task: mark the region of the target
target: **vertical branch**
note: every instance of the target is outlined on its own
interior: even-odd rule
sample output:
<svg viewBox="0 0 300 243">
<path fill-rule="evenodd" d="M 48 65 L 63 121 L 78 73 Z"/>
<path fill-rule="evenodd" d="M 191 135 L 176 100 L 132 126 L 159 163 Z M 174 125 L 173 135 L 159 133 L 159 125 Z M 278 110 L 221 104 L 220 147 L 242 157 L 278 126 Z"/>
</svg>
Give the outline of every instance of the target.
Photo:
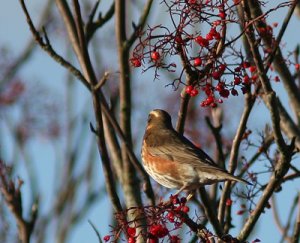
<svg viewBox="0 0 300 243">
<path fill-rule="evenodd" d="M 287 65 L 280 49 L 279 48 L 274 56 L 273 64 L 275 69 L 278 73 L 283 83 L 289 97 L 290 104 L 294 111 L 298 121 L 300 120 L 300 93 L 295 83 L 292 75 Z M 259 1 L 255 0 L 250 0 L 252 1 L 248 1 L 250 14 L 253 19 L 257 18 L 257 17 L 262 15 L 262 10 Z M 273 38 L 267 35 L 261 35 L 262 39 L 266 45 L 266 47 L 270 49 L 274 49 L 274 42 Z M 261 27 L 265 28 L 267 24 L 263 21 L 259 21 L 255 23 L 258 28 Z M 297 0 L 296 2 L 295 0 L 293 6 L 287 16 L 291 16 L 295 8 Z M 291 18 L 286 18 L 285 21 L 289 22 Z M 279 45 L 279 43 L 275 43 L 275 45 Z"/>
<path fill-rule="evenodd" d="M 255 101 L 255 97 L 250 94 L 246 94 L 245 97 L 245 101 L 244 108 L 236 134 L 233 140 L 232 146 L 230 154 L 229 165 L 229 172 L 232 173 L 234 172 L 237 166 L 238 157 L 240 145 L 242 140 L 242 137 L 246 129 L 246 126 Z M 218 212 L 218 218 L 222 225 L 224 221 L 225 210 L 226 206 L 226 201 L 230 194 L 231 188 L 231 181 L 226 181 L 225 184 L 222 195 L 220 200 Z"/>
<path fill-rule="evenodd" d="M 72 14 L 66 1 L 62 1 L 56 0 L 56 3 L 62 16 L 66 26 L 68 35 L 81 67 L 83 71 L 85 77 L 92 86 L 93 87 L 97 85 L 97 81 L 90 59 L 85 41 L 84 31 L 83 30 L 83 23 L 81 18 L 80 7 L 78 1 L 74 0 L 73 3 L 76 17 L 75 20 Z M 102 161 L 103 169 L 106 180 L 106 187 L 109 194 L 114 207 L 115 211 L 122 211 L 121 204 L 119 198 L 115 189 L 115 184 L 105 141 L 103 125 L 102 116 L 101 102 L 100 97 L 101 90 L 92 90 L 92 95 L 94 110 L 96 121 L 97 126 L 96 127 L 97 140 L 98 148 Z"/>
<path fill-rule="evenodd" d="M 295 243 L 299 243 L 300 235 L 300 192 L 298 195 L 298 212 L 297 217 L 295 221 L 294 230 L 292 238 L 292 242 Z"/>
<path fill-rule="evenodd" d="M 203 202 L 206 215 L 207 216 L 215 231 L 218 236 L 221 237 L 223 234 L 223 230 L 222 228 L 215 212 L 205 189 L 205 187 L 200 187 L 199 190 L 201 198 Z"/>
<path fill-rule="evenodd" d="M 291 237 L 289 237 L 288 232 L 292 223 L 292 218 L 294 214 L 295 216 L 295 211 L 297 207 L 297 205 L 299 201 L 298 195 L 297 194 L 293 201 L 291 206 L 289 208 L 289 213 L 288 215 L 286 224 L 282 233 L 282 236 L 280 242 L 281 243 L 285 241 L 287 242 L 291 242 Z"/>
<path fill-rule="evenodd" d="M 120 80 L 120 126 L 128 143 L 131 148 L 132 146 L 131 117 L 131 111 L 132 107 L 131 100 L 131 84 L 129 62 L 129 51 L 126 47 L 126 40 L 127 42 L 126 33 L 126 1 L 120 0 L 115 0 L 115 28 L 117 44 L 117 48 L 119 60 Z M 141 205 L 140 188 L 138 187 L 139 183 L 137 183 L 138 177 L 137 179 L 136 174 L 134 168 L 130 162 L 125 146 L 124 141 L 121 145 L 123 168 L 123 186 L 126 203 L 127 207 Z"/>
<path fill-rule="evenodd" d="M 271 178 L 269 183 L 265 189 L 253 212 L 251 214 L 248 220 L 241 231 L 239 235 L 239 240 L 244 240 L 247 238 L 254 226 L 273 193 L 277 186 L 279 186 L 283 177 L 287 172 L 289 168 L 293 150 L 294 148 L 295 139 L 293 139 L 291 145 L 289 146 L 286 145 L 281 133 L 280 124 L 280 117 L 278 111 L 277 103 L 277 99 L 264 70 L 263 64 L 253 36 L 251 33 L 246 33 L 246 35 L 250 48 L 253 59 L 257 68 L 261 84 L 262 84 L 267 102 L 267 106 L 270 112 L 272 124 L 274 132 L 274 138 L 280 152 L 280 158 L 275 167 L 275 170 Z M 249 20 L 251 19 L 247 2 L 243 2 L 245 6 L 245 14 Z"/>
</svg>

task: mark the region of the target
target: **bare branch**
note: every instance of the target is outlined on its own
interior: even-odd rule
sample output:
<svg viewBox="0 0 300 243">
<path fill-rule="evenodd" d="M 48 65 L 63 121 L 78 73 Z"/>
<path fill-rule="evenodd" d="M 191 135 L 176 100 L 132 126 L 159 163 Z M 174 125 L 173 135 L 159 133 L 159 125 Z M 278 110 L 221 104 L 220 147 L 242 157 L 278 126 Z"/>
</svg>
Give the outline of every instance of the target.
<svg viewBox="0 0 300 243">
<path fill-rule="evenodd" d="M 300 194 L 298 194 L 298 212 L 297 217 L 295 221 L 294 230 L 292 238 L 292 243 L 299 243 L 300 235 Z"/>
<path fill-rule="evenodd" d="M 126 49 L 130 49 L 134 42 L 138 37 L 139 32 L 142 31 L 145 25 L 147 19 L 150 13 L 151 8 L 153 1 L 154 0 L 148 0 L 146 4 L 145 3 L 144 8 L 141 15 L 138 23 L 135 27 L 135 29 L 131 36 L 128 39 L 126 43 Z"/>
<path fill-rule="evenodd" d="M 115 8 L 115 4 L 113 2 L 106 14 L 102 17 L 102 14 L 100 13 L 97 20 L 94 22 L 93 23 L 93 18 L 97 8 L 100 1 L 97 1 L 92 11 L 88 21 L 85 27 L 86 42 L 89 43 L 89 42 L 97 30 L 98 29 L 100 28 L 106 23 L 113 17 Z"/>
<path fill-rule="evenodd" d="M 236 169 L 237 165 L 239 150 L 243 135 L 245 132 L 247 123 L 254 104 L 256 99 L 255 97 L 250 94 L 246 94 L 245 97 L 245 101 L 244 108 L 237 131 L 233 140 L 232 146 L 230 154 L 229 165 L 229 171 L 230 173 L 234 173 L 235 169 Z M 218 218 L 222 225 L 223 224 L 225 212 L 226 201 L 229 197 L 232 183 L 230 181 L 226 181 L 224 187 L 223 192 L 220 200 L 218 214 Z"/>
<path fill-rule="evenodd" d="M 29 243 L 31 235 L 33 231 L 37 216 L 38 212 L 38 206 L 37 202 L 32 205 L 31 215 L 31 219 L 29 221 L 24 218 L 23 213 L 22 199 L 21 188 L 23 181 L 19 179 L 16 185 L 8 176 L 8 168 L 0 158 L 0 191 L 4 198 L 5 202 L 15 218 L 17 222 L 19 239 L 20 239 L 22 243 Z"/>
</svg>

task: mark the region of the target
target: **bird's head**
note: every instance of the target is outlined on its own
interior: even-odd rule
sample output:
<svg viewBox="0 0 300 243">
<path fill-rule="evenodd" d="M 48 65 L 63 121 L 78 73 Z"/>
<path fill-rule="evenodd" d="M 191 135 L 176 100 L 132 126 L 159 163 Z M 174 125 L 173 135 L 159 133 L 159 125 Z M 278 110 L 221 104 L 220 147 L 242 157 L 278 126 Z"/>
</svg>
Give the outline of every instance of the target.
<svg viewBox="0 0 300 243">
<path fill-rule="evenodd" d="M 148 128 L 152 128 L 153 126 L 162 128 L 166 127 L 167 128 L 172 128 L 171 116 L 165 111 L 163 110 L 157 109 L 150 111 L 148 118 Z"/>
</svg>

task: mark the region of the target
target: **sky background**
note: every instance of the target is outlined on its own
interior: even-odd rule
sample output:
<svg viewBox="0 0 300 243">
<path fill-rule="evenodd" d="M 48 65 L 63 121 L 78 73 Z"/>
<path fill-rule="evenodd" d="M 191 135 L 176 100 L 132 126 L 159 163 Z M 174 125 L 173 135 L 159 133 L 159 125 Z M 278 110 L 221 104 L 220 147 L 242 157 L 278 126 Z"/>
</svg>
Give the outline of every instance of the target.
<svg viewBox="0 0 300 243">
<path fill-rule="evenodd" d="M 38 47 L 29 62 L 22 67 L 19 74 L 32 85 L 41 82 L 47 87 L 49 97 L 55 97 L 58 102 L 64 102 L 66 72 L 45 53 Z M 133 113 L 138 124 L 132 128 L 137 141 L 141 140 L 147 115 L 150 110 L 156 108 L 161 108 L 165 106 L 159 98 L 166 95 L 172 95 L 179 96 L 178 92 L 174 92 L 171 87 L 164 88 L 168 82 L 164 80 L 167 76 L 161 74 L 161 80 L 153 81 L 153 77 L 151 72 L 142 73 L 137 68 L 133 71 L 133 86 L 137 91 L 146 90 L 145 96 L 134 96 L 135 105 L 146 107 L 141 111 Z M 63 140 L 58 140 L 55 144 L 42 136 L 37 136 L 30 141 L 28 148 L 33 157 L 34 165 L 40 178 L 38 187 L 45 193 L 42 195 L 43 209 L 46 213 L 48 207 L 47 203 L 53 195 L 57 168 L 53 162 L 57 160 L 56 149 L 63 144 Z M 0 9 L 0 45 L 8 49 L 14 57 L 18 56 L 31 38 L 23 13 L 17 1 L 4 1 Z M 86 242 L 97 242 L 96 236 L 88 222 L 89 219 L 95 224 L 102 236 L 109 232 L 109 217 L 112 211 L 108 199 L 104 197 L 90 209 L 88 213 L 75 228 L 67 242 L 71 243 Z M 260 220 L 256 227 L 255 236 L 248 241 L 258 238 L 265 242 L 274 242 L 279 239 L 280 235 L 274 224 L 271 210 L 267 210 L 265 214 L 261 216 Z M 294 16 L 288 28 L 282 44 L 286 46 L 286 51 L 291 51 L 299 41 L 299 19 Z M 92 105 L 88 93 L 82 85 L 77 82 L 76 87 L 76 104 L 74 112 L 79 114 L 84 109 L 90 109 Z M 250 117 L 251 130 L 256 131 L 262 130 L 269 118 L 263 103 L 256 104 L 258 111 Z M 242 97 L 240 96 L 226 102 L 226 106 L 231 107 L 226 111 L 232 114 L 229 129 L 234 130 L 238 123 L 239 116 L 234 116 L 241 111 Z M 278 208 L 288 208 L 291 202 L 285 200 L 292 193 L 299 190 L 299 184 L 288 182 L 278 196 Z M 116 56 L 109 54 L 115 47 L 109 45 L 109 39 L 105 38 L 107 45 L 107 51 L 102 52 L 102 58 L 112 59 L 103 68 L 112 70 L 113 75 L 117 76 Z M 27 1 L 29 11 L 34 20 L 38 23 L 38 18 L 45 1 Z M 168 16 L 156 2 L 155 7 L 151 13 L 150 24 L 155 24 L 165 20 Z M 22 163 L 17 173 L 25 182 L 23 189 L 25 197 L 24 205 L 26 209 L 30 203 L 27 196 L 29 191 Z M 5 138 L 7 147 L 2 149 L 8 157 L 12 155 L 12 142 L 7 135 Z M 61 39 L 54 39 L 53 44 L 57 50 L 64 51 L 66 43 Z M 286 10 L 281 10 L 270 16 L 275 22 L 279 21 L 285 16 Z M 283 98 L 284 105 L 289 103 L 282 92 L 282 87 L 279 82 L 274 88 Z M 113 32 L 108 29 L 113 27 L 113 19 L 107 26 L 108 36 L 114 40 Z M 138 7 L 130 13 L 133 19 L 137 19 Z M 242 217 L 235 217 L 234 222 L 237 226 Z M 102 177 L 100 173 L 98 183 L 104 184 Z M 102 4 L 101 8 L 105 10 L 108 6 Z M 233 210 L 238 210 L 239 206 L 235 204 Z M 102 170 L 99 160 L 98 172 Z M 239 227 L 231 233 L 238 233 Z M 285 214 L 286 210 L 281 210 L 281 214 Z M 50 236 L 49 243 L 53 240 Z M 88 121 L 86 125 L 88 130 Z"/>
</svg>

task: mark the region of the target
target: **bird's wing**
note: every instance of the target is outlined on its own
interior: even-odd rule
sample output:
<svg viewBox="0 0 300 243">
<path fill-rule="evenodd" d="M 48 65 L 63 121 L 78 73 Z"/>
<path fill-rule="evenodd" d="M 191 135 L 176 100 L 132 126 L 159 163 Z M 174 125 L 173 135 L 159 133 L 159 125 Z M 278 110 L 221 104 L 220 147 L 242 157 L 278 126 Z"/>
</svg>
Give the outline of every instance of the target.
<svg viewBox="0 0 300 243">
<path fill-rule="evenodd" d="M 221 171 L 225 171 L 217 166 L 213 160 L 202 150 L 194 145 L 187 139 L 183 136 L 180 135 L 174 131 L 174 133 L 168 133 L 169 138 L 164 141 L 169 141 L 161 144 L 155 144 L 155 146 L 148 146 L 148 150 L 152 155 L 178 162 L 179 163 L 188 163 L 196 168 L 200 167 L 204 169 L 205 168 L 210 169 L 214 168 Z"/>
</svg>

